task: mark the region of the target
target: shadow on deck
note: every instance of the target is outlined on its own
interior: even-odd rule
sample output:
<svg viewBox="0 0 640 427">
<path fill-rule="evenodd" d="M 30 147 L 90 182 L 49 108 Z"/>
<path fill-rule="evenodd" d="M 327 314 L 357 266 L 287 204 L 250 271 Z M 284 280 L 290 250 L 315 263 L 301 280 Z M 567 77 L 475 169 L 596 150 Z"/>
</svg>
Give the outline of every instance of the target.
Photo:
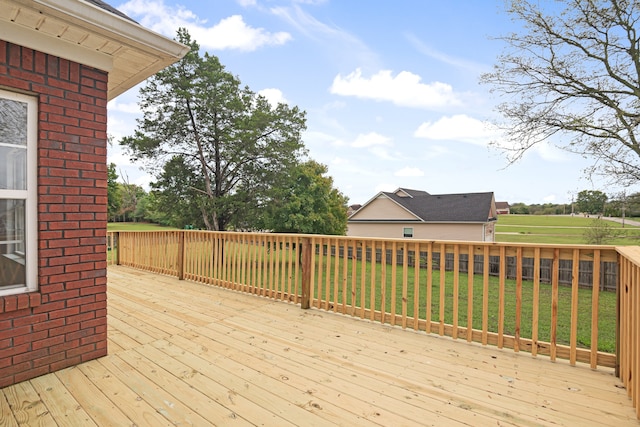
<svg viewBox="0 0 640 427">
<path fill-rule="evenodd" d="M 155 426 L 166 425 L 368 426 L 517 425 L 614 426 L 639 425 L 627 393 L 611 370 L 602 367 L 595 371 L 584 365 L 572 367 L 563 361 L 552 363 L 547 359 L 489 347 L 355 319 L 315 309 L 301 310 L 299 306 L 112 265 L 109 269 L 109 356 L 0 390 L 1 425 Z"/>
</svg>

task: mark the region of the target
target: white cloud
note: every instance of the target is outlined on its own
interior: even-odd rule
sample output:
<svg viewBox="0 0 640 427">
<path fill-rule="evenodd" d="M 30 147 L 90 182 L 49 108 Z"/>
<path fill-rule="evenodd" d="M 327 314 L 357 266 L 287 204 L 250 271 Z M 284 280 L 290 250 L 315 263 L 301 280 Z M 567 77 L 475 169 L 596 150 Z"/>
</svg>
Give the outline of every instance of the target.
<svg viewBox="0 0 640 427">
<path fill-rule="evenodd" d="M 379 158 L 385 160 L 389 160 L 394 161 L 400 159 L 395 155 L 393 155 L 386 150 L 385 148 L 378 146 L 374 146 L 369 149 L 370 153 Z"/>
<path fill-rule="evenodd" d="M 462 58 L 456 57 L 438 50 L 425 43 L 414 35 L 410 33 L 406 33 L 405 36 L 408 40 L 419 52 L 428 57 L 436 60 L 442 63 L 476 74 L 488 71 L 489 67 L 483 64 L 476 63 Z"/>
<path fill-rule="evenodd" d="M 117 98 L 108 102 L 107 107 L 109 111 L 116 111 L 126 113 L 137 114 L 141 113 L 138 103 L 134 102 L 124 103 L 118 102 Z"/>
<path fill-rule="evenodd" d="M 371 132 L 367 134 L 359 134 L 355 140 L 351 145 L 357 148 L 369 147 L 383 145 L 391 145 L 391 139 L 375 132 Z"/>
<path fill-rule="evenodd" d="M 424 176 L 424 172 L 418 168 L 412 167 L 406 167 L 404 168 L 399 170 L 394 173 L 395 176 L 404 177 L 417 177 Z"/>
<path fill-rule="evenodd" d="M 385 183 L 381 183 L 376 186 L 375 189 L 376 194 L 380 192 L 391 192 L 395 190 L 400 187 L 393 184 Z M 374 196 L 373 194 L 370 196 Z"/>
<path fill-rule="evenodd" d="M 559 162 L 566 162 L 571 161 L 571 154 L 555 145 L 554 145 L 553 141 L 545 140 L 535 143 L 534 145 L 527 149 L 525 155 L 531 154 L 535 154 L 544 160 L 556 163 Z M 520 141 L 515 141 L 505 138 L 497 138 L 492 141 L 491 147 L 506 154 L 506 159 L 510 160 L 514 160 L 523 149 Z"/>
<path fill-rule="evenodd" d="M 257 5 L 257 1 L 255 0 L 237 0 L 237 2 L 240 6 L 244 7 L 255 6 Z"/>
<path fill-rule="evenodd" d="M 245 23 L 241 15 L 233 15 L 223 19 L 214 25 L 208 25 L 207 21 L 199 18 L 190 10 L 182 6 L 176 7 L 165 5 L 163 0 L 131 0 L 118 7 L 120 11 L 136 19 L 143 26 L 170 37 L 175 37 L 178 28 L 183 27 L 187 28 L 192 38 L 198 42 L 202 48 L 217 50 L 235 49 L 245 51 L 252 51 L 264 46 L 275 45 L 281 45 L 292 39 L 291 35 L 286 32 L 270 32 L 262 28 L 255 28 Z"/>
<path fill-rule="evenodd" d="M 563 162 L 569 160 L 569 154 L 565 151 L 553 145 L 546 142 L 540 142 L 535 145 L 530 151 L 534 152 L 539 155 L 542 159 L 553 162 Z"/>
<path fill-rule="evenodd" d="M 193 35 L 196 40 L 203 40 L 201 44 L 215 50 L 236 49 L 247 51 L 252 51 L 264 45 L 281 45 L 292 39 L 289 33 L 283 32 L 271 33 L 262 28 L 252 28 L 245 23 L 242 16 L 238 15 L 234 15 L 223 19 L 216 25 L 212 27 L 194 29 Z"/>
<path fill-rule="evenodd" d="M 331 160 L 331 164 L 334 165 L 348 165 L 351 163 L 349 159 L 340 157 L 336 157 Z"/>
<path fill-rule="evenodd" d="M 280 103 L 288 104 L 288 101 L 280 90 L 275 88 L 267 88 L 259 91 L 258 90 L 258 94 L 266 98 L 270 104 L 274 109 Z"/>
<path fill-rule="evenodd" d="M 151 184 L 154 180 L 153 177 L 147 174 L 143 174 L 145 175 L 141 175 L 134 180 L 133 183 L 141 187 L 147 191 L 151 188 Z"/>
<path fill-rule="evenodd" d="M 108 149 L 108 153 L 107 160 L 107 164 L 113 163 L 117 166 L 131 166 L 131 161 L 128 155 L 125 154 L 120 147 L 113 147 Z"/>
<path fill-rule="evenodd" d="M 303 9 L 299 4 L 307 4 L 311 5 L 322 4 L 325 0 L 296 0 L 291 7 L 280 6 L 271 8 L 270 12 L 294 28 L 303 35 L 325 47 L 330 56 L 334 58 L 338 64 L 351 63 L 378 67 L 378 62 L 377 54 L 373 51 L 361 40 L 349 32 L 332 24 L 324 23 Z"/>
<path fill-rule="evenodd" d="M 328 144 L 339 147 L 348 145 L 346 142 L 332 135 L 325 132 L 312 130 L 306 130 L 303 134 L 303 139 L 307 146 L 317 145 L 321 147 L 325 147 Z"/>
<path fill-rule="evenodd" d="M 295 4 L 296 3 L 313 5 L 320 5 L 325 3 L 329 0 L 293 0 Z"/>
<path fill-rule="evenodd" d="M 442 145 L 429 144 L 425 149 L 425 150 L 422 154 L 421 158 L 425 160 L 431 160 L 437 158 L 443 157 L 447 157 L 451 156 L 455 154 L 450 148 Z"/>
<path fill-rule="evenodd" d="M 498 129 L 492 124 L 473 118 L 463 114 L 447 117 L 443 117 L 434 122 L 426 122 L 420 125 L 418 129 L 413 133 L 415 137 L 433 140 L 448 140 L 459 141 L 483 146 L 487 146 L 491 141 L 499 137 L 500 133 Z"/>
<path fill-rule="evenodd" d="M 368 78 L 364 77 L 360 68 L 344 77 L 340 74 L 336 76 L 330 89 L 330 93 L 345 96 L 354 96 L 360 98 L 381 101 L 389 101 L 400 106 L 427 108 L 437 108 L 461 105 L 460 95 L 453 92 L 452 86 L 443 82 L 422 83 L 420 76 L 404 70 L 393 77 L 391 70 L 382 70 Z"/>
<path fill-rule="evenodd" d="M 135 130 L 136 126 L 136 122 L 127 117 L 123 117 L 123 114 L 119 113 L 114 113 L 116 114 L 110 112 L 108 115 L 108 119 L 107 130 L 109 136 L 113 138 L 113 143 L 117 145 L 118 141 L 122 138 L 133 134 Z"/>
</svg>

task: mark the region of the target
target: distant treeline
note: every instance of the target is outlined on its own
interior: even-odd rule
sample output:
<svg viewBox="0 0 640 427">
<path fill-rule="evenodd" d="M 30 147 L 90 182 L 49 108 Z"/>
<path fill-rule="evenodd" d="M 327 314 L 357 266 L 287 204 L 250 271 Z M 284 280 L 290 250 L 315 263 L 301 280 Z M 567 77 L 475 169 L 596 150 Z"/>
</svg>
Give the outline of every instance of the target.
<svg viewBox="0 0 640 427">
<path fill-rule="evenodd" d="M 571 214 L 571 204 L 553 204 L 549 203 L 545 204 L 533 204 L 529 205 L 522 203 L 515 203 L 510 205 L 510 214 L 520 214 L 543 215 L 556 215 Z"/>
<path fill-rule="evenodd" d="M 510 213 L 515 214 L 548 215 L 559 215 L 577 213 L 603 214 L 606 216 L 614 216 L 619 217 L 623 216 L 623 212 L 626 217 L 640 217 L 640 193 L 607 195 L 598 191 L 585 190 L 579 193 L 576 198 L 572 203 L 558 204 L 549 203 L 541 204 L 536 204 L 514 203 L 510 204 Z"/>
</svg>

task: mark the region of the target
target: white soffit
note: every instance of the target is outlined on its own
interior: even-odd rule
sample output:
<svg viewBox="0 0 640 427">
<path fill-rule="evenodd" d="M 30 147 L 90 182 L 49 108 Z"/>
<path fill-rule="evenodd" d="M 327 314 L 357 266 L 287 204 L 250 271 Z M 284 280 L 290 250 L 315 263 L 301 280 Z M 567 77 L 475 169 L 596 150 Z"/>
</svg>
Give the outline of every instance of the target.
<svg viewBox="0 0 640 427">
<path fill-rule="evenodd" d="M 112 99 L 169 65 L 179 60 L 188 52 L 188 47 L 145 28 L 135 22 L 107 11 L 93 4 L 78 0 L 0 0 L 0 39 L 109 72 L 108 99 Z"/>
</svg>

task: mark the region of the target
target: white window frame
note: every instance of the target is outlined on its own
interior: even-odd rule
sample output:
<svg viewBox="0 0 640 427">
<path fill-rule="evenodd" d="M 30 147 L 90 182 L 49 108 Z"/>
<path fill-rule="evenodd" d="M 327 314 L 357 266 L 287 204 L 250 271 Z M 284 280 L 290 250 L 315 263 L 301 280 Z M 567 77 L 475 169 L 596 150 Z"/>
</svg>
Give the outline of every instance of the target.
<svg viewBox="0 0 640 427">
<path fill-rule="evenodd" d="M 11 295 L 36 291 L 38 287 L 37 267 L 38 269 L 37 250 L 37 146 L 38 117 L 36 97 L 0 89 L 0 98 L 2 98 L 27 104 L 27 169 L 26 190 L 18 190 L 0 189 L 0 199 L 12 199 L 25 200 L 25 252 L 15 252 L 15 256 L 24 257 L 26 282 L 23 286 L 0 288 L 0 296 Z"/>
<path fill-rule="evenodd" d="M 414 236 L 414 228 L 412 227 L 403 227 L 403 238 L 413 238 Z M 410 236 L 407 236 L 407 230 L 410 230 Z"/>
</svg>

